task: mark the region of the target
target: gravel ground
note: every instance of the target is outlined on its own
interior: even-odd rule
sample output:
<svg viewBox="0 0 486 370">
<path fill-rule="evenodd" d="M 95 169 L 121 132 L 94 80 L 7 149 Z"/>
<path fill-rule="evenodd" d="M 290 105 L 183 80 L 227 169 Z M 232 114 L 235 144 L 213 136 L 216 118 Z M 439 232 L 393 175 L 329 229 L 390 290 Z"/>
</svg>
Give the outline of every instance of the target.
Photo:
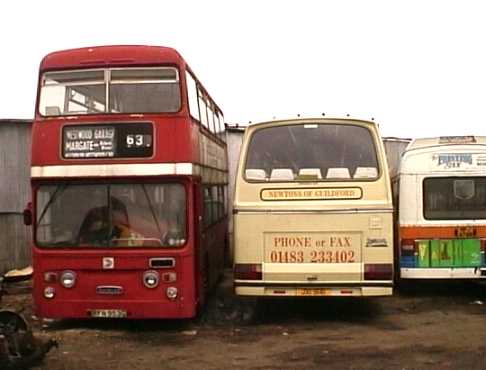
<svg viewBox="0 0 486 370">
<path fill-rule="evenodd" d="M 35 336 L 43 341 L 53 337 L 59 341 L 59 348 L 53 349 L 35 369 L 64 370 L 114 369 L 118 370 L 153 369 L 358 369 L 486 369 L 486 356 L 486 286 L 477 284 L 421 284 L 419 289 L 398 292 L 392 297 L 359 299 L 345 298 L 279 299 L 261 300 L 256 303 L 244 301 L 232 295 L 230 272 L 212 295 L 205 313 L 199 319 L 174 321 L 158 320 L 124 321 L 120 320 L 66 320 L 42 323 L 31 316 L 30 283 L 19 283 L 6 285 L 7 294 L 2 299 L 3 308 L 22 309 L 24 315 L 31 323 Z"/>
</svg>

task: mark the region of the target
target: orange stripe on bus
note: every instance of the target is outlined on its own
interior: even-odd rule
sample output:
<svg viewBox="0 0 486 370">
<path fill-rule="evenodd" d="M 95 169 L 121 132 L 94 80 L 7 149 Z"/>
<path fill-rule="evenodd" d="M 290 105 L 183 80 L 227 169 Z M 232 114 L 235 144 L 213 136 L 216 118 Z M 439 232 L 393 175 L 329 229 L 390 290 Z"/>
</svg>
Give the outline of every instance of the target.
<svg viewBox="0 0 486 370">
<path fill-rule="evenodd" d="M 486 226 L 411 226 L 407 227 L 400 227 L 399 232 L 400 239 L 415 239 L 426 238 L 431 239 L 438 238 L 486 238 Z"/>
</svg>

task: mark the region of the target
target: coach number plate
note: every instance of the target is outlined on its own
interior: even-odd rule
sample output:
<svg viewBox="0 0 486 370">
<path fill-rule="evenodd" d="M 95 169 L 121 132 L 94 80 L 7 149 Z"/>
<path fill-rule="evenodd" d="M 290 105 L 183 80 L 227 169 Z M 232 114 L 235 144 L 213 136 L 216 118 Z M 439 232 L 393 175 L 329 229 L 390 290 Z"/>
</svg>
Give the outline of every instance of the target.
<svg viewBox="0 0 486 370">
<path fill-rule="evenodd" d="M 318 288 L 304 288 L 300 289 L 298 289 L 297 288 L 296 295 L 301 296 L 326 296 L 331 294 L 331 290 L 330 289 Z"/>
<path fill-rule="evenodd" d="M 127 311 L 125 310 L 113 309 L 95 309 L 91 310 L 87 310 L 90 317 L 95 318 L 126 318 L 127 316 Z"/>
</svg>

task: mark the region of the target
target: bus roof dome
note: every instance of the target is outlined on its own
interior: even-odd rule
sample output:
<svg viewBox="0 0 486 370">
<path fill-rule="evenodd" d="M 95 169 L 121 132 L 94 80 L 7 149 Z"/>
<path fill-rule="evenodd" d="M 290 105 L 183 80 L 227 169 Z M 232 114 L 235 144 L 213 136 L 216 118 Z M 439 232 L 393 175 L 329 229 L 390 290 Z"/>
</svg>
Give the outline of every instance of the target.
<svg viewBox="0 0 486 370">
<path fill-rule="evenodd" d="M 131 45 L 110 45 L 108 46 L 98 46 L 64 50 L 53 52 L 45 56 L 42 61 L 40 66 L 41 70 L 53 69 L 101 67 L 108 65 L 112 66 L 117 64 L 121 66 L 134 65 L 161 64 L 179 64 L 183 59 L 175 49 L 169 47 L 157 46 Z"/>
<path fill-rule="evenodd" d="M 453 145 L 468 145 L 472 144 L 481 145 L 486 145 L 486 136 L 439 136 L 441 137 L 420 138 L 414 139 L 408 146 L 406 150 L 408 151 L 412 150 L 425 148 L 438 146 Z"/>
</svg>

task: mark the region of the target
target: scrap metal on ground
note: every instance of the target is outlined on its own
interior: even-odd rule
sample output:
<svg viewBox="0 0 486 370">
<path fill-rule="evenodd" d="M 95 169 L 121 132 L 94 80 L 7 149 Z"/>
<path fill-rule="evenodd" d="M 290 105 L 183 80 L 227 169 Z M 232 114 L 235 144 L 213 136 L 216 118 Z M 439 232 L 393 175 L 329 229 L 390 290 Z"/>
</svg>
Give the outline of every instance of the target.
<svg viewBox="0 0 486 370">
<path fill-rule="evenodd" d="M 42 342 L 34 338 L 31 330 L 27 322 L 22 315 L 11 310 L 0 309 L 0 369 L 9 370 L 17 370 L 26 369 L 39 363 L 50 349 L 59 345 L 56 341 L 51 339 L 46 342 Z M 3 278 L 0 278 L 0 305 L 2 295 L 6 293 L 3 287 Z"/>
</svg>

